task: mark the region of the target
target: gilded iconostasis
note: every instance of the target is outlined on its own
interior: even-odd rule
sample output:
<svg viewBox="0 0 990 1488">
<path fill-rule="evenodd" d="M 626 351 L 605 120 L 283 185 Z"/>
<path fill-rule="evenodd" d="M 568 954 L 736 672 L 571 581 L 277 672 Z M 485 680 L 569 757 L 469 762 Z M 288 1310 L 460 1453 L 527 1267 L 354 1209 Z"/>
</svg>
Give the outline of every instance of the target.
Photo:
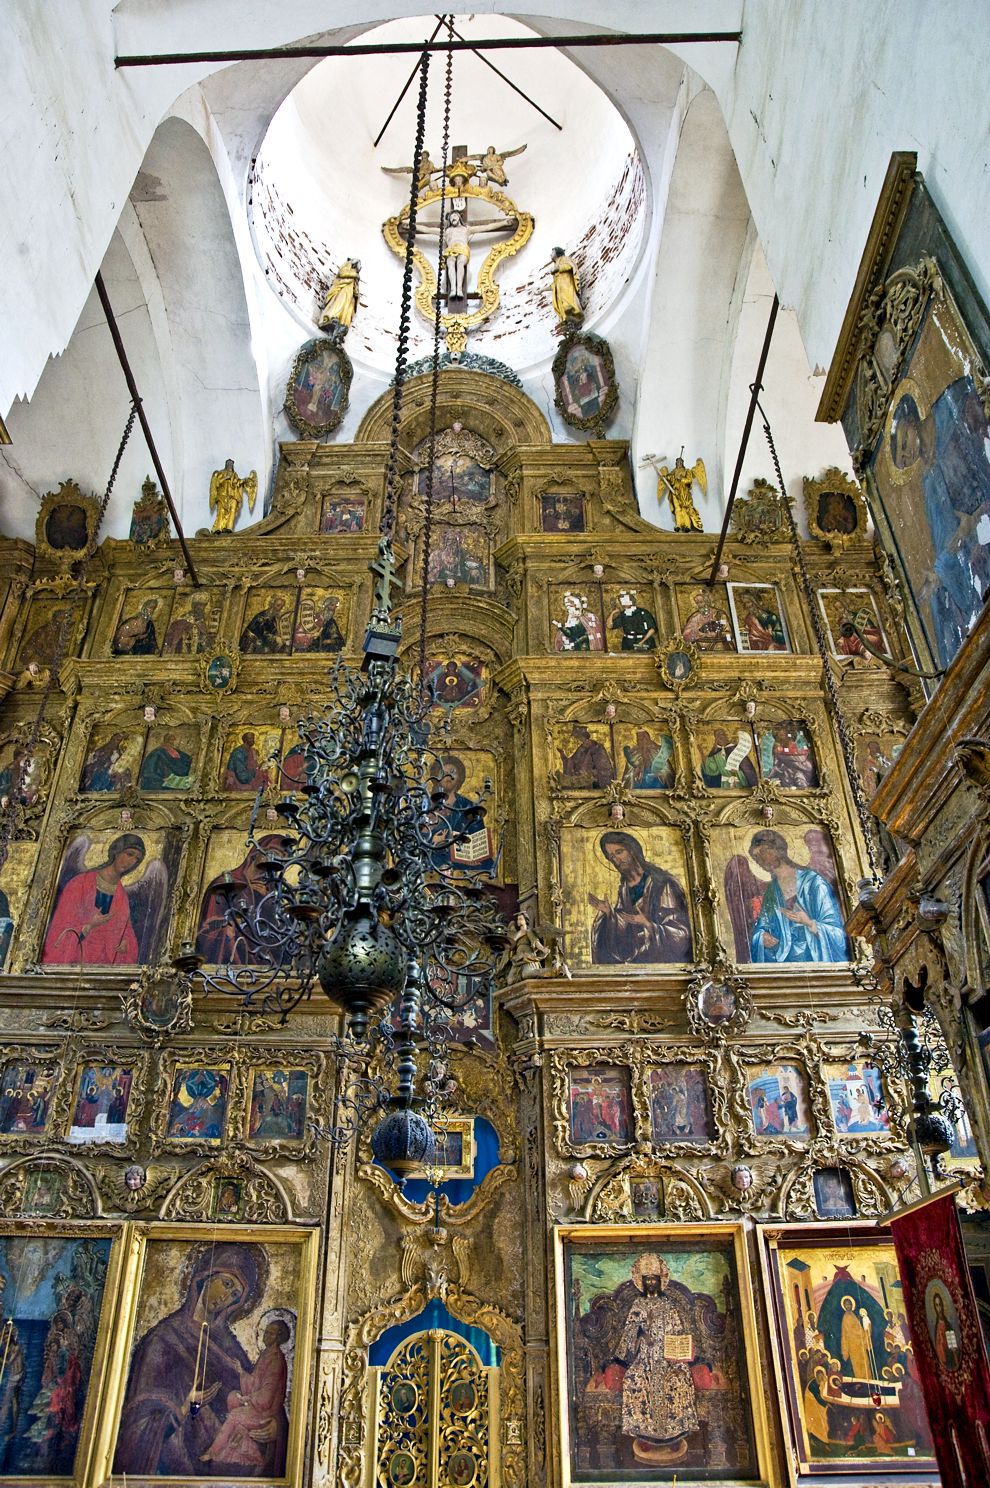
<svg viewBox="0 0 990 1488">
<path fill-rule="evenodd" d="M 867 862 L 815 635 L 821 626 L 867 795 L 877 789 L 923 700 L 916 680 L 897 681 L 860 639 L 897 658 L 908 654 L 896 586 L 874 554 L 859 488 L 837 472 L 808 472 L 803 573 L 776 490 L 764 481 L 742 496 L 716 570 L 713 533 L 660 533 L 639 516 L 625 443 L 598 435 L 562 444 L 520 388 L 490 372 L 444 371 L 433 472 L 428 472 L 427 377 L 410 381 L 400 440 L 406 459 L 397 529 L 410 654 L 429 474 L 434 494 L 427 662 L 437 754 L 437 811 L 458 839 L 447 851 L 489 870 L 512 931 L 496 982 L 472 984 L 452 1030 L 457 1105 L 446 1114 L 437 1166 L 399 1181 L 372 1156 L 367 1131 L 339 1149 L 327 1142 L 337 1098 L 330 1005 L 303 1004 L 286 1021 L 199 988 L 182 966 L 248 967 L 252 952 L 227 907 L 258 902 L 284 827 L 276 801 L 308 785 L 299 727 L 338 657 L 357 661 L 371 603 L 391 397 L 368 408 L 353 443 L 285 442 L 269 512 L 244 522 L 251 477 L 218 471 L 216 532 L 192 539 L 195 583 L 151 486 L 138 495 L 130 541 L 104 540 L 78 577 L 71 564 L 93 523 L 93 498 L 67 483 L 42 508 L 38 546 L 5 541 L 0 792 L 16 806 L 1 884 L 4 1032 L 0 1094 L 0 1481 L 494 1485 L 788 1482 L 838 1470 L 856 1481 L 931 1481 L 931 1444 L 891 1241 L 875 1224 L 915 1180 L 906 1090 L 863 1040 L 883 1036 L 863 942 L 846 927 Z M 976 1142 L 962 1115 L 948 1166 L 974 1173 Z M 484 789 L 490 809 L 480 828 L 466 807 Z"/>
</svg>

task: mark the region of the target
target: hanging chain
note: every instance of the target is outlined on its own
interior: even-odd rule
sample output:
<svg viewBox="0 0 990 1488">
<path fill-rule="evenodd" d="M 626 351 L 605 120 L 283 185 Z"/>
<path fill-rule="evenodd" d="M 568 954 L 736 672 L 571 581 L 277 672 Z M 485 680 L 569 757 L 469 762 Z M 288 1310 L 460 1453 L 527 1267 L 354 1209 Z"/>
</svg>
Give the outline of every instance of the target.
<svg viewBox="0 0 990 1488">
<path fill-rule="evenodd" d="M 89 541 L 76 566 L 76 585 L 66 596 L 66 607 L 57 632 L 48 674 L 37 713 L 24 749 L 25 763 L 20 778 L 11 780 L 11 793 L 0 826 L 0 870 L 6 864 L 11 844 L 19 827 L 22 807 L 18 799 L 18 789 L 31 767 L 51 697 L 58 683 L 60 669 L 75 622 L 77 605 L 85 598 L 85 569 L 96 549 L 99 534 L 137 413 L 137 403 L 132 403 Z"/>
<path fill-rule="evenodd" d="M 427 616 L 433 525 L 434 466 L 437 426 L 437 411 L 440 375 L 440 345 L 442 326 L 442 277 L 444 270 L 448 153 L 452 87 L 452 51 L 448 49 L 446 57 L 442 142 L 440 220 L 438 238 L 437 275 L 433 335 L 433 359 L 430 398 L 430 415 L 426 475 L 424 522 L 422 538 L 421 591 L 419 622 L 419 672 L 421 697 L 424 707 L 427 702 Z M 450 40 L 453 35 L 452 18 L 448 16 L 446 21 Z"/>
<path fill-rule="evenodd" d="M 838 689 L 828 649 L 823 623 L 816 604 L 814 591 L 792 509 L 786 490 L 768 416 L 757 398 L 756 402 L 763 420 L 763 428 L 772 459 L 792 546 L 799 571 L 823 669 L 824 683 L 832 707 L 850 787 L 866 849 L 871 874 L 878 880 L 882 877 L 875 825 L 869 810 L 855 756 L 855 751 L 840 701 Z"/>
<path fill-rule="evenodd" d="M 420 82 L 417 106 L 417 117 L 402 285 L 394 382 L 391 427 L 380 536 L 387 542 L 392 541 L 402 484 L 399 468 L 399 441 L 403 392 L 405 380 L 410 325 L 415 238 L 416 234 L 420 168 L 425 132 L 430 54 L 424 50 L 420 60 Z"/>
</svg>

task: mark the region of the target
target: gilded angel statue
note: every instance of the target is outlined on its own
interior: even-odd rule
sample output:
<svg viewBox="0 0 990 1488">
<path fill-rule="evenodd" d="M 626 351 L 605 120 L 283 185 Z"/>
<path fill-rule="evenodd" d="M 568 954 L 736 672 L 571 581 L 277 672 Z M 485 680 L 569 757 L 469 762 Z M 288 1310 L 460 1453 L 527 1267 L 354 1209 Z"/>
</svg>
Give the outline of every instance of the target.
<svg viewBox="0 0 990 1488">
<path fill-rule="evenodd" d="M 431 184 L 433 176 L 439 174 L 441 168 L 433 163 L 427 150 L 423 149 L 420 155 L 420 161 L 417 179 L 417 192 L 421 194 L 428 189 Z M 395 176 L 411 175 L 416 167 L 412 165 L 405 167 L 381 167 L 384 173 Z"/>
<path fill-rule="evenodd" d="M 647 455 L 641 463 L 653 465 L 658 477 L 658 500 L 666 493 L 673 518 L 676 532 L 703 531 L 703 525 L 691 494 L 692 485 L 697 482 L 703 493 L 707 495 L 707 477 L 704 462 L 700 457 L 691 468 L 686 466 L 680 453 L 673 468 L 659 465 L 657 456 Z"/>
<path fill-rule="evenodd" d="M 253 514 L 257 493 L 257 475 L 253 470 L 245 477 L 240 477 L 235 471 L 233 459 L 228 458 L 223 469 L 212 473 L 210 485 L 210 510 L 215 513 L 212 529 L 213 533 L 228 533 L 233 531 L 240 516 L 245 494 L 247 497 L 249 511 Z"/>
<path fill-rule="evenodd" d="M 469 160 L 478 162 L 476 172 L 484 183 L 491 182 L 499 186 L 508 186 L 508 179 L 504 165 L 505 160 L 518 156 L 528 148 L 526 143 L 510 151 L 497 151 L 494 145 L 489 145 L 485 153 L 468 155 Z"/>
</svg>

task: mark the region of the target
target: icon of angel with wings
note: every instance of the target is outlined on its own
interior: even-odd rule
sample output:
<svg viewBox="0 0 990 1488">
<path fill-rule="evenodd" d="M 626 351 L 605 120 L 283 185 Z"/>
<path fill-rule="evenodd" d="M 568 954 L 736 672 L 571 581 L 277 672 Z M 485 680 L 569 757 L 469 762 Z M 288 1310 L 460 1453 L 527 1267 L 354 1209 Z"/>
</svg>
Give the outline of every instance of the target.
<svg viewBox="0 0 990 1488">
<path fill-rule="evenodd" d="M 91 834 L 81 830 L 66 849 L 41 958 L 42 964 L 83 965 L 136 965 L 149 963 L 157 950 L 169 897 L 172 874 L 163 858 L 149 849 L 144 837 L 135 832 Z"/>
</svg>

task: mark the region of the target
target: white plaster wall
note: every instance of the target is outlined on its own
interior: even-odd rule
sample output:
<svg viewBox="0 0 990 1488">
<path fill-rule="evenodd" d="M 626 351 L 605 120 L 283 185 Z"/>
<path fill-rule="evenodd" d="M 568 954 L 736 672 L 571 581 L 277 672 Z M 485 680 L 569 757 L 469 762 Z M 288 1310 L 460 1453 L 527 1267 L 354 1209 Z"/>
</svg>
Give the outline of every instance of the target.
<svg viewBox="0 0 990 1488">
<path fill-rule="evenodd" d="M 207 523 L 210 474 L 232 455 L 242 475 L 254 468 L 264 489 L 272 438 L 263 412 L 241 271 L 224 196 L 207 146 L 189 124 L 173 117 L 161 125 L 146 156 L 132 198 L 161 289 L 168 324 L 174 368 L 173 420 L 179 454 L 172 479 L 174 496 L 183 526 L 191 531 Z"/>
<path fill-rule="evenodd" d="M 853 285 L 889 158 L 895 150 L 917 150 L 919 167 L 985 300 L 990 300 L 990 170 L 988 164 L 987 68 L 990 57 L 990 6 L 980 0 L 827 0 L 744 0 L 744 40 L 732 78 L 720 95 L 750 206 L 782 304 L 794 308 L 810 364 L 827 370 Z"/>
<path fill-rule="evenodd" d="M 92 290 L 64 353 L 50 359 L 30 402 L 16 401 L 6 420 L 14 444 L 0 448 L 0 532 L 33 540 L 40 496 L 73 477 L 83 490 L 102 498 L 129 409 L 129 398 L 100 302 Z M 144 287 L 120 233 L 114 235 L 102 267 L 103 277 L 143 396 L 145 411 L 157 434 L 159 452 L 170 478 L 174 468 L 168 400 L 160 364 L 158 342 Z M 102 535 L 127 535 L 131 511 L 145 477 L 154 470 L 139 426 L 135 423 L 114 489 Z"/>
<path fill-rule="evenodd" d="M 658 504 L 656 474 L 643 462 L 646 454 L 657 454 L 663 464 L 672 465 L 683 444 L 686 464 L 703 457 L 709 479 L 708 497 L 694 491 L 704 526 L 718 530 L 723 496 L 723 466 L 719 415 L 723 380 L 734 327 L 733 294 L 749 226 L 748 208 L 715 97 L 708 89 L 696 93 L 685 109 L 654 274 L 649 340 L 645 351 L 633 446 L 633 458 L 642 514 L 668 530 L 673 526 L 668 503 Z"/>
</svg>

